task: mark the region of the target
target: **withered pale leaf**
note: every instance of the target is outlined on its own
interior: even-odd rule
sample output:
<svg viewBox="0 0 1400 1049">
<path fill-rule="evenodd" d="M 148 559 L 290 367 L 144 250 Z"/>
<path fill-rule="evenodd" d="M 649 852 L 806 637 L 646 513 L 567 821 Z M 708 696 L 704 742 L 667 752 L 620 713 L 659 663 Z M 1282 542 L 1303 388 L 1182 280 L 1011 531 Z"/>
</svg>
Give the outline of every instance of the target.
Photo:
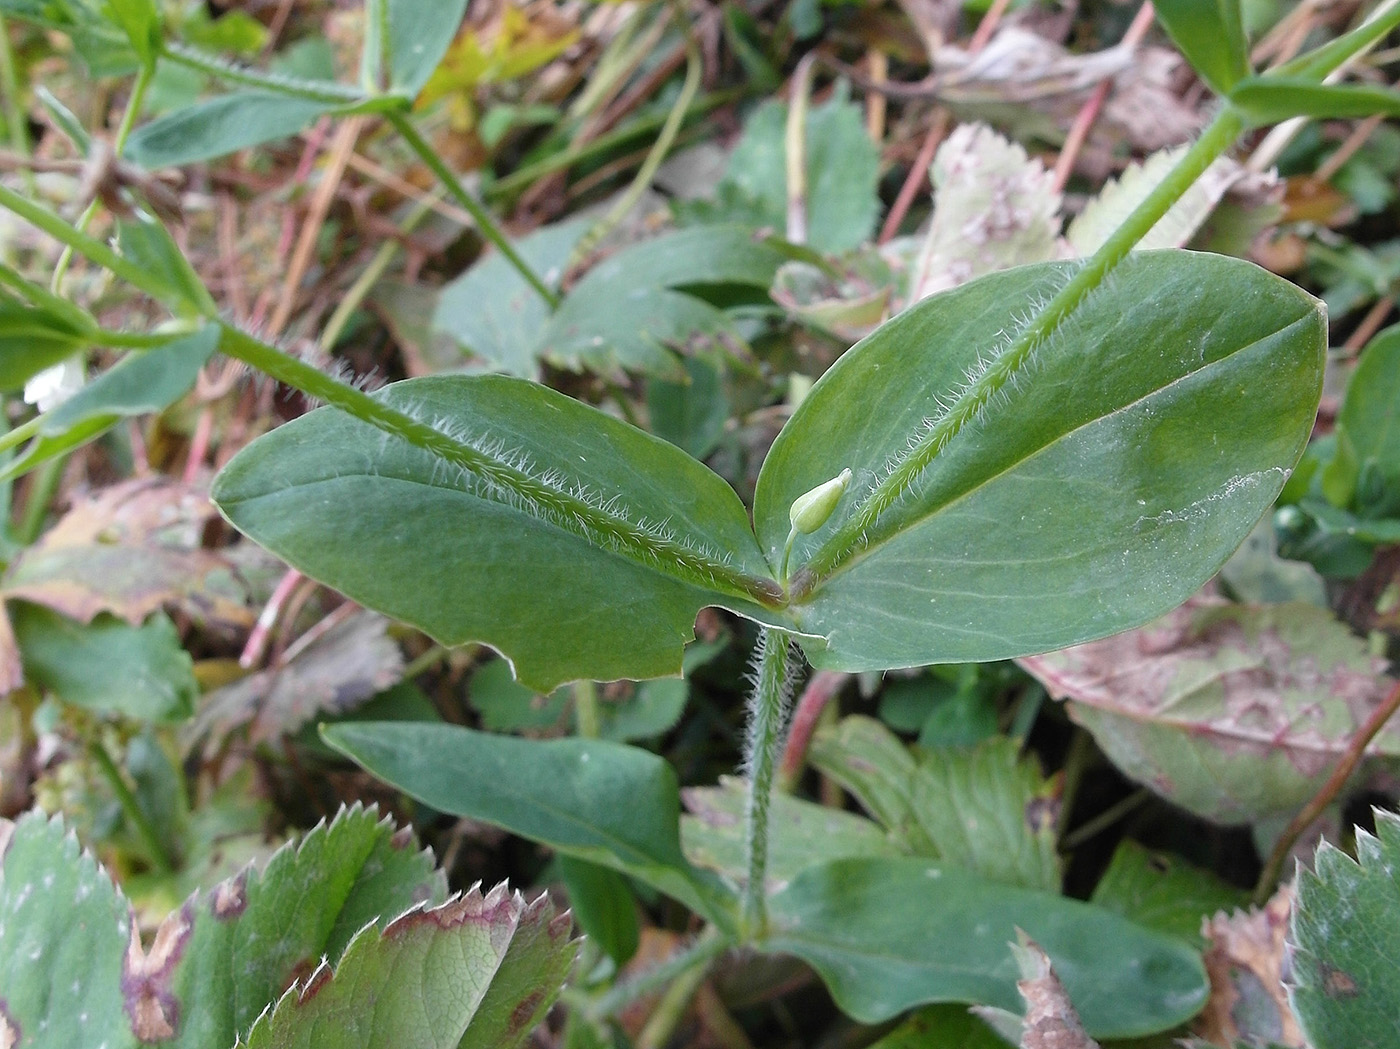
<svg viewBox="0 0 1400 1049">
<path fill-rule="evenodd" d="M 235 629 L 250 628 L 255 614 L 247 604 L 247 591 L 233 564 L 216 551 L 201 548 L 202 531 L 217 515 L 204 492 L 161 477 L 142 477 L 122 482 L 79 502 L 37 542 L 15 557 L 4 577 L 0 597 L 25 599 L 85 623 L 106 611 L 136 626 L 160 608 L 178 607 L 198 621 Z"/>
<path fill-rule="evenodd" d="M 1271 1044 L 1292 1047 L 1303 1047 L 1306 1043 L 1289 1007 L 1283 980 L 1285 969 L 1285 941 L 1293 894 L 1291 886 L 1285 886 L 1261 909 L 1238 911 L 1229 916 L 1222 912 L 1203 922 L 1202 931 L 1209 944 L 1203 957 L 1211 983 L 1211 995 L 1204 1010 L 1193 1024 L 1193 1030 L 1212 1045 Z"/>
<path fill-rule="evenodd" d="M 1294 812 L 1316 792 L 1357 730 L 1387 693 L 1392 683 L 1382 673 L 1383 664 L 1327 610 L 1309 604 L 1239 605 L 1200 595 L 1147 627 L 1062 651 L 1022 660 L 1022 665 L 1045 684 L 1053 696 L 1070 699 L 1069 714 L 1090 731 L 1106 754 L 1128 775 L 1196 814 L 1219 823 L 1242 823 Z M 1377 736 L 1371 752 L 1383 756 L 1400 755 L 1400 727 L 1392 723 Z"/>
</svg>

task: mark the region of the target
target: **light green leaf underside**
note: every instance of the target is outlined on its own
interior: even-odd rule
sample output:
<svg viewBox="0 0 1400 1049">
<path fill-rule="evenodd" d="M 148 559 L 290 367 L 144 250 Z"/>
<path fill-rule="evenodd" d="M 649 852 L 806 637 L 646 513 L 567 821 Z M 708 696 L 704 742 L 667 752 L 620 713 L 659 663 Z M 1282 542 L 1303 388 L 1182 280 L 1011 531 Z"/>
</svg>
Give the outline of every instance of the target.
<svg viewBox="0 0 1400 1049">
<path fill-rule="evenodd" d="M 1395 946 L 1400 938 L 1400 816 L 1376 809 L 1376 836 L 1357 828 L 1357 862 L 1325 842 L 1316 856 L 1316 872 L 1301 871 L 1291 931 L 1293 986 L 1289 989 L 1292 1006 L 1310 1042 L 1319 1049 L 1380 1049 L 1400 1044 L 1400 981 L 1397 977 Z"/>
<path fill-rule="evenodd" d="M 1217 569 L 1269 506 L 1306 443 L 1320 391 L 1326 325 L 1320 305 L 1288 283 L 1245 262 L 1173 250 L 1131 256 L 1033 353 L 1026 367 L 957 433 L 836 570 L 789 611 L 802 630 L 827 637 L 827 648 L 807 648 L 815 665 L 850 670 L 998 659 L 1067 646 L 1143 623 L 1183 600 Z M 754 515 L 760 543 L 776 563 L 787 535 L 791 500 L 849 466 L 857 476 L 827 528 L 796 543 L 794 578 L 920 433 L 919 419 L 934 420 L 980 368 L 1020 327 L 1010 305 L 1049 299 L 1071 271 L 1049 263 L 996 274 L 927 300 L 891 321 L 844 356 L 813 389 L 775 443 L 760 477 Z"/>
<path fill-rule="evenodd" d="M 127 141 L 125 156 L 146 168 L 177 166 L 210 159 L 294 134 L 320 116 L 336 108 L 337 104 L 260 91 L 247 91 L 220 96 L 179 110 L 136 129 Z"/>
<path fill-rule="evenodd" d="M 479 484 L 456 466 L 336 411 L 320 410 L 281 427 L 243 450 L 216 479 L 212 498 L 237 527 L 301 570 L 366 605 L 419 627 L 445 644 L 484 641 L 511 658 L 520 681 L 543 693 L 570 679 L 646 678 L 678 673 L 698 609 L 715 604 L 762 617 L 758 607 L 678 574 L 665 558 L 643 559 L 608 549 Z M 508 378 L 455 376 L 406 381 L 387 388 L 381 398 L 529 475 L 553 492 L 575 494 L 648 536 L 668 537 L 756 579 L 770 575 L 738 498 L 723 480 L 675 447 L 540 385 Z"/>
<path fill-rule="evenodd" d="M 1009 946 L 1021 928 L 1047 951 L 1087 1029 L 1095 1037 L 1131 1037 L 1165 1030 L 1193 1016 L 1206 1001 L 1208 986 L 1198 954 L 1184 945 L 1087 904 L 1048 893 L 999 885 L 980 876 L 916 858 L 843 860 L 805 871 L 771 901 L 772 932 L 764 948 L 797 955 L 816 968 L 842 1009 L 860 1022 L 878 1023 L 916 1005 L 949 1002 L 980 1003 L 1020 1012 L 1017 966 Z"/>
<path fill-rule="evenodd" d="M 574 739 L 535 741 L 488 734 L 453 726 L 398 723 L 345 723 L 323 729 L 323 739 L 377 776 L 438 810 L 489 822 L 559 851 L 630 874 L 717 921 L 727 919 L 728 894 L 713 876 L 691 867 L 682 854 L 679 836 L 679 793 L 675 773 L 663 759 L 638 748 L 601 741 Z"/>
</svg>

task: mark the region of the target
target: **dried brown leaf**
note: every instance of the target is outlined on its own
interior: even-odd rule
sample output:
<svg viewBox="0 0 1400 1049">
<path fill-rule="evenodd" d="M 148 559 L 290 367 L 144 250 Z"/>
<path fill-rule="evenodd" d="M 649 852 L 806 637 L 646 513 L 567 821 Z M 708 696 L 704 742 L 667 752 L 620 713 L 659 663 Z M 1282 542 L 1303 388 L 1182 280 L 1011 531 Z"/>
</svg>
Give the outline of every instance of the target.
<svg viewBox="0 0 1400 1049">
<path fill-rule="evenodd" d="M 1205 1008 L 1193 1025 L 1194 1032 L 1211 1044 L 1228 1047 L 1240 1044 L 1273 1044 L 1301 1049 L 1306 1043 L 1289 1006 L 1283 980 L 1286 971 L 1285 942 L 1293 894 L 1291 886 L 1283 886 L 1264 908 L 1239 911 L 1228 917 L 1222 912 L 1203 922 L 1202 933 L 1208 944 L 1204 957 L 1212 992 Z"/>
</svg>

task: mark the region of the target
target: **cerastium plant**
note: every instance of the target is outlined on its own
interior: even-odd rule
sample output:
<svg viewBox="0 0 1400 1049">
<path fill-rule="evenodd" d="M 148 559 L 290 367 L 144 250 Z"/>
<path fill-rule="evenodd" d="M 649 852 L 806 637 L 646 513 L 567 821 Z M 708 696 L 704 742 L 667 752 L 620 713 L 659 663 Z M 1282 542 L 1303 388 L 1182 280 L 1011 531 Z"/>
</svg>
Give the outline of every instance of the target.
<svg viewBox="0 0 1400 1049">
<path fill-rule="evenodd" d="M 761 625 L 748 743 L 747 875 L 736 884 L 691 864 L 680 851 L 676 775 L 649 751 L 591 740 L 526 741 L 435 724 L 345 724 L 324 732 L 332 746 L 436 809 L 490 821 L 572 856 L 619 870 L 687 904 L 710 924 L 686 965 L 736 944 L 802 956 L 854 1018 L 878 1022 L 922 1001 L 957 1000 L 1016 1006 L 1007 942 L 1018 924 L 1046 948 L 1092 1034 L 1125 1036 L 1161 1030 L 1193 1014 L 1207 993 L 1198 957 L 1179 944 L 1060 896 L 990 885 L 913 857 L 841 859 L 806 870 L 773 894 L 767 888 L 768 806 L 789 678 L 799 650 L 814 667 L 860 670 L 1004 659 L 1066 646 L 1142 624 L 1181 602 L 1214 573 L 1272 503 L 1307 441 L 1319 395 L 1327 333 L 1321 305 L 1290 284 L 1242 260 L 1178 251 L 1132 254 L 1132 248 L 1245 129 L 1292 117 L 1400 113 L 1400 95 L 1327 79 L 1400 22 L 1400 8 L 1387 1 L 1359 28 L 1266 74 L 1253 75 L 1233 0 L 1160 0 L 1160 18 L 1221 100 L 1218 115 L 1172 171 L 1090 259 L 1010 269 L 933 297 L 896 316 L 840 358 L 795 411 L 763 463 L 751 516 L 723 479 L 679 449 L 544 386 L 500 376 L 439 376 L 396 383 L 372 395 L 330 377 L 224 320 L 167 235 L 149 215 L 125 219 L 116 249 L 83 233 L 40 204 L 0 186 L 0 204 L 170 308 L 175 322 L 151 335 L 103 331 L 87 313 L 7 269 L 0 272 L 18 314 L 55 347 L 33 368 L 84 345 L 127 346 L 155 354 L 201 330 L 231 356 L 327 405 L 251 443 L 217 477 L 212 495 L 233 525 L 307 574 L 450 645 L 482 641 L 505 655 L 521 682 L 544 692 L 564 682 L 678 674 L 697 611 L 717 605 Z M 134 131 L 127 154 L 143 164 L 187 162 L 291 132 L 320 114 L 379 114 L 392 125 L 552 308 L 559 294 L 528 267 L 416 130 L 407 112 L 465 5 L 373 0 L 361 83 L 354 88 L 273 78 L 165 43 L 150 0 L 113 2 L 144 78 L 159 60 L 196 65 L 240 90 Z M 5 0 L 0 12 L 33 16 L 29 4 Z"/>
</svg>

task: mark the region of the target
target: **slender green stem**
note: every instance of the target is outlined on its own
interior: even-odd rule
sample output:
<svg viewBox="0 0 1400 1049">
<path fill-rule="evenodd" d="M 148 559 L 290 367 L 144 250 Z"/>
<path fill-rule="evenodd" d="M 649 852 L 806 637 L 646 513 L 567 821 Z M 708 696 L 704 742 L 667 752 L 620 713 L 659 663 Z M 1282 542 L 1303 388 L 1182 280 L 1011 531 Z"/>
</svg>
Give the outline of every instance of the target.
<svg viewBox="0 0 1400 1049">
<path fill-rule="evenodd" d="M 563 486 L 506 464 L 491 454 L 401 412 L 384 401 L 326 375 L 313 366 L 264 343 L 234 327 L 223 324 L 219 349 L 278 380 L 465 470 L 484 497 L 505 501 L 599 546 L 703 585 L 775 607 L 781 603 L 781 591 L 772 580 L 745 575 L 714 557 L 659 534 L 625 516 L 627 511 L 599 506 L 573 494 Z"/>
<path fill-rule="evenodd" d="M 21 157 L 30 157 L 31 145 L 28 132 L 27 116 L 21 103 L 21 90 L 6 20 L 0 15 L 0 95 L 3 99 L 4 113 L 11 148 Z M 26 189 L 32 193 L 34 186 L 34 172 L 27 167 L 22 170 Z"/>
<path fill-rule="evenodd" d="M 158 868 L 164 873 L 173 870 L 173 862 L 159 836 L 111 757 L 100 741 L 94 737 L 88 744 L 89 753 L 116 796 L 124 814 L 146 846 Z"/>
<path fill-rule="evenodd" d="M 379 280 L 401 247 L 399 240 L 390 238 L 380 245 L 374 257 L 342 297 L 322 331 L 318 342 L 322 350 L 328 353 L 332 350 L 350 318 Z M 400 224 L 400 232 L 406 235 L 416 228 L 429 213 L 437 199 L 435 195 L 418 202 Z"/>
<path fill-rule="evenodd" d="M 4 453 L 24 443 L 37 434 L 42 426 L 44 416 L 40 415 L 30 419 L 0 435 L 0 453 Z"/>
<path fill-rule="evenodd" d="M 802 600 L 860 550 L 879 544 L 900 527 L 886 513 L 910 492 L 933 460 L 1012 378 L 1075 311 L 1220 155 L 1232 145 L 1244 126 L 1240 117 L 1227 108 L 1221 112 L 1171 171 L 1085 263 L 1004 352 L 1000 354 L 943 415 L 917 438 L 908 454 L 872 490 L 793 578 L 793 600 Z"/>
<path fill-rule="evenodd" d="M 354 103 L 365 100 L 359 90 L 335 82 L 303 80 L 299 78 L 263 72 L 249 67 L 233 64 L 219 57 L 174 41 L 166 41 L 162 47 L 161 57 L 181 65 L 198 70 L 225 82 L 305 99 L 333 104 Z"/>
<path fill-rule="evenodd" d="M 0 284 L 9 287 L 33 305 L 62 317 L 78 331 L 97 331 L 96 321 L 82 308 L 36 283 L 28 280 L 10 266 L 0 263 Z"/>
<path fill-rule="evenodd" d="M 680 974 L 670 984 L 640 1033 L 635 1044 L 636 1049 L 663 1049 L 669 1042 L 686 1009 L 707 974 L 707 966 L 695 965 Z"/>
<path fill-rule="evenodd" d="M 575 715 L 577 734 L 584 739 L 595 739 L 600 736 L 601 726 L 601 714 L 596 683 L 590 680 L 581 680 L 574 683 Z"/>
<path fill-rule="evenodd" d="M 698 49 L 693 41 L 687 40 L 687 69 L 682 88 L 645 160 L 629 185 L 605 215 L 580 240 L 571 254 L 570 266 L 589 255 L 597 244 L 625 218 L 651 183 L 661 163 L 672 147 L 686 115 L 696 96 L 701 83 L 702 63 Z"/>
<path fill-rule="evenodd" d="M 142 107 L 155 71 L 155 65 L 153 61 L 141 67 L 138 73 L 113 142 L 113 151 L 116 156 L 120 156 Z M 65 246 L 56 265 L 50 286 L 55 293 L 61 292 L 64 278 L 71 263 L 74 250 L 72 246 Z M 75 227 L 80 234 L 86 232 L 99 207 L 99 201 L 95 199 L 88 204 Z"/>
<path fill-rule="evenodd" d="M 41 464 L 30 477 L 26 498 L 20 519 L 14 530 L 14 538 L 19 544 L 27 546 L 33 543 L 40 534 L 51 503 L 56 493 L 69 457 L 68 455 L 60 455 Z"/>
<path fill-rule="evenodd" d="M 1060 853 L 1069 853 L 1116 823 L 1152 797 L 1152 792 L 1146 788 L 1140 788 L 1119 801 L 1103 812 L 1077 827 L 1062 838 L 1059 847 Z"/>
<path fill-rule="evenodd" d="M 746 747 L 746 768 L 748 776 L 745 822 L 747 873 L 740 927 L 744 940 L 751 942 L 765 936 L 767 924 L 766 888 L 770 807 L 777 761 L 782 748 L 789 695 L 790 638 L 784 631 L 765 626 L 760 636 L 753 692 L 748 715 L 749 731 Z"/>
<path fill-rule="evenodd" d="M 620 983 L 592 1002 L 579 1008 L 591 1020 L 595 1021 L 616 1015 L 633 1002 L 669 985 L 687 972 L 698 969 L 703 973 L 709 964 L 729 947 L 730 943 L 715 926 L 707 926 L 691 946 L 679 952 L 664 962 L 646 970 L 637 976 Z"/>
<path fill-rule="evenodd" d="M 811 51 L 800 60 L 791 80 L 791 98 L 785 131 L 787 209 L 786 224 L 787 239 L 793 244 L 807 244 L 807 178 L 806 133 L 812 83 L 812 74 L 819 52 Z"/>
<path fill-rule="evenodd" d="M 554 310 L 559 304 L 559 296 L 546 285 L 524 258 L 520 256 L 488 211 L 462 185 L 460 181 L 429 143 L 419 133 L 409 117 L 400 112 L 390 111 L 384 114 L 419 158 L 430 169 L 452 196 L 475 220 L 482 235 L 494 245 L 517 271 Z"/>
<path fill-rule="evenodd" d="M 642 117 L 625 126 L 584 144 L 553 153 L 548 157 L 513 172 L 493 182 L 483 190 L 484 197 L 491 199 L 508 197 L 524 189 L 541 178 L 604 154 L 634 139 L 651 132 L 671 118 L 669 112 L 665 115 L 653 114 Z M 735 89 L 715 92 L 699 98 L 685 117 L 700 115 L 738 97 L 739 91 Z"/>
</svg>

